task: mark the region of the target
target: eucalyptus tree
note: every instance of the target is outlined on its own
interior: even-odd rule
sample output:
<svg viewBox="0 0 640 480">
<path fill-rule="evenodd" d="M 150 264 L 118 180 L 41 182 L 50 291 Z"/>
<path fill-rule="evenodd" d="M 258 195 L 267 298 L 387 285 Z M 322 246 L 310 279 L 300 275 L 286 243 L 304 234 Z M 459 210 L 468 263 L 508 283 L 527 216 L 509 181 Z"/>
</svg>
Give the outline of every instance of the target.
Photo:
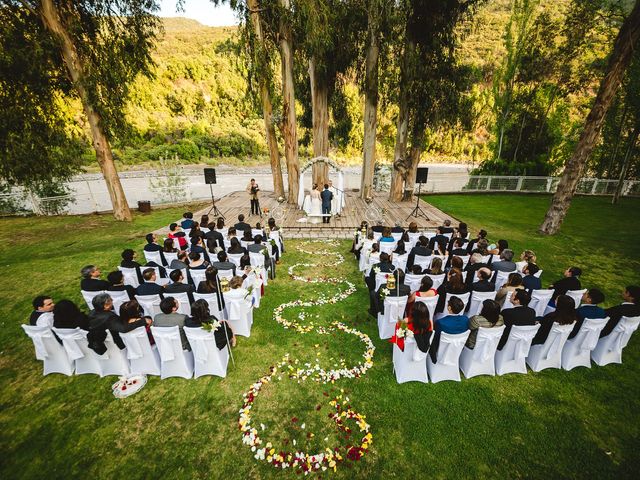
<svg viewBox="0 0 640 480">
<path fill-rule="evenodd" d="M 152 14 L 159 8 L 156 2 L 148 0 L 75 0 L 3 0 L 2 5 L 19 16 L 24 10 L 30 13 L 28 18 L 34 30 L 44 29 L 53 41 L 48 46 L 54 49 L 52 71 L 64 71 L 80 101 L 90 129 L 93 147 L 110 195 L 115 218 L 119 220 L 131 220 L 131 213 L 114 162 L 110 141 L 124 133 L 127 127 L 124 110 L 130 85 L 138 74 L 151 75 L 152 60 L 150 55 L 159 27 L 158 18 Z M 46 65 L 34 65 L 34 68 L 46 68 Z"/>
<path fill-rule="evenodd" d="M 633 8 L 622 24 L 614 44 L 608 63 L 606 72 L 601 81 L 598 92 L 579 139 L 571 157 L 567 162 L 551 204 L 539 229 L 542 234 L 554 234 L 558 232 L 567 213 L 588 159 L 592 152 L 599 137 L 600 131 L 606 115 L 627 68 L 631 61 L 634 50 L 638 45 L 640 37 L 640 0 L 636 0 Z"/>
</svg>

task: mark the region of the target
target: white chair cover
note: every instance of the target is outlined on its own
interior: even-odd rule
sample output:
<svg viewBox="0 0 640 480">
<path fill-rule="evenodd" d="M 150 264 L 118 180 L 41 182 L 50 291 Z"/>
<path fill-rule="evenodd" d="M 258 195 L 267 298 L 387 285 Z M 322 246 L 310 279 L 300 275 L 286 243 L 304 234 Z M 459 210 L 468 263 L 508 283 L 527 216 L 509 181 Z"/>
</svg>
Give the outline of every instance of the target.
<svg viewBox="0 0 640 480">
<path fill-rule="evenodd" d="M 482 303 L 486 300 L 494 300 L 497 292 L 482 292 L 472 291 L 470 299 L 470 304 L 467 316 L 471 317 L 479 314 L 482 308 Z"/>
<path fill-rule="evenodd" d="M 393 273 L 391 272 L 378 272 L 380 273 L 375 273 L 375 291 L 377 292 L 381 285 L 387 283 L 387 275 L 393 275 Z"/>
<path fill-rule="evenodd" d="M 81 290 L 81 293 L 89 309 L 89 310 L 93 310 L 93 307 L 92 302 L 93 298 L 99 294 L 106 293 L 106 291 L 87 291 Z"/>
<path fill-rule="evenodd" d="M 622 363 L 622 351 L 627 345 L 631 336 L 640 323 L 640 316 L 636 317 L 622 317 L 616 326 L 609 335 L 599 339 L 598 343 L 595 348 L 591 353 L 591 357 L 594 362 L 601 366 L 611 363 Z"/>
<path fill-rule="evenodd" d="M 253 300 L 253 304 L 254 308 L 259 308 L 261 300 L 262 295 L 261 293 L 263 282 L 261 277 L 252 272 L 252 273 L 247 276 L 243 282 L 242 288 L 249 290 L 250 286 Z"/>
<path fill-rule="evenodd" d="M 419 290 L 422 280 L 425 274 L 416 275 L 407 273 L 404 278 L 404 284 L 410 287 L 411 294 Z"/>
<path fill-rule="evenodd" d="M 108 291 L 107 293 L 111 296 L 113 303 L 113 310 L 117 315 L 119 311 L 122 304 L 130 300 L 128 293 L 125 291 Z"/>
<path fill-rule="evenodd" d="M 532 345 L 526 358 L 526 362 L 532 370 L 537 372 L 547 368 L 560 368 L 562 352 L 564 345 L 575 324 L 561 325 L 554 323 L 544 344 L 540 345 Z"/>
<path fill-rule="evenodd" d="M 162 257 L 160 251 L 156 251 L 152 252 L 148 251 L 145 250 L 144 252 L 143 250 L 144 256 L 147 262 L 154 262 L 159 265 L 163 265 Z"/>
<path fill-rule="evenodd" d="M 119 334 L 127 348 L 127 357 L 130 363 L 130 367 L 131 373 L 157 375 L 161 375 L 160 358 L 156 346 L 151 346 L 147 332 L 145 327 L 140 327 L 132 331 Z"/>
<path fill-rule="evenodd" d="M 534 337 L 540 327 L 540 324 L 531 326 L 512 326 L 508 339 L 502 350 L 497 350 L 495 356 L 495 369 L 497 375 L 503 375 L 507 373 L 527 373 L 525 360 Z"/>
<path fill-rule="evenodd" d="M 427 274 L 432 280 L 433 284 L 432 288 L 436 289 L 436 290 L 441 286 L 445 279 L 446 274 L 435 275 Z"/>
<path fill-rule="evenodd" d="M 403 270 L 404 272 L 406 269 L 406 265 L 408 258 L 408 253 L 407 255 L 406 253 L 401 255 L 397 254 L 393 254 L 392 259 L 392 264 L 398 268 Z"/>
<path fill-rule="evenodd" d="M 393 367 L 395 372 L 397 383 L 403 383 L 411 381 L 415 381 L 423 383 L 428 383 L 427 369 L 426 364 L 425 357 L 421 355 L 416 355 L 417 345 L 413 338 L 406 338 L 404 342 L 404 352 L 398 346 L 394 344 L 393 349 Z"/>
<path fill-rule="evenodd" d="M 507 283 L 508 279 L 508 276 L 512 273 L 517 273 L 517 270 L 515 270 L 511 272 L 497 271 L 495 279 L 495 291 L 497 292 L 503 285 Z"/>
<path fill-rule="evenodd" d="M 221 309 L 219 304 L 217 294 L 215 293 L 207 294 L 203 294 L 193 293 L 194 300 L 203 299 L 207 302 L 209 306 L 209 310 L 210 314 L 215 316 L 218 320 L 223 318 L 223 309 Z"/>
<path fill-rule="evenodd" d="M 388 253 L 390 256 L 397 247 L 397 242 L 381 242 L 379 243 L 380 253 Z"/>
<path fill-rule="evenodd" d="M 429 318 L 433 320 L 435 315 L 435 309 L 436 309 L 439 297 L 438 295 L 431 297 L 425 297 L 415 296 L 415 302 L 425 303 L 429 312 L 430 317 Z"/>
<path fill-rule="evenodd" d="M 50 328 L 53 327 L 54 318 L 53 316 L 53 312 L 43 312 L 38 318 L 36 322 L 36 326 L 41 327 L 46 327 Z"/>
<path fill-rule="evenodd" d="M 448 293 L 446 294 L 445 303 L 445 312 L 450 299 L 450 298 L 455 297 L 454 296 L 459 298 L 463 303 L 464 307 L 460 314 L 462 314 L 465 310 L 470 298 L 471 292 L 466 293 L 462 294 Z"/>
<path fill-rule="evenodd" d="M 189 269 L 189 273 L 193 282 L 194 288 L 196 288 L 197 289 L 200 283 L 206 281 L 206 269 Z"/>
<path fill-rule="evenodd" d="M 229 346 L 219 351 L 215 342 L 214 333 L 206 331 L 201 328 L 193 328 L 185 327 L 184 330 L 193 352 L 194 356 L 195 378 L 205 375 L 214 375 L 225 378 L 229 359 Z"/>
<path fill-rule="evenodd" d="M 591 361 L 590 356 L 591 352 L 597 345 L 600 333 L 608 321 L 609 317 L 602 319 L 591 319 L 585 318 L 576 336 L 572 339 L 567 340 L 562 352 L 562 368 L 566 370 L 570 370 L 579 366 L 591 368 Z"/>
<path fill-rule="evenodd" d="M 157 313 L 161 313 L 159 306 L 161 301 L 160 296 L 156 294 L 157 295 L 135 295 L 136 299 L 144 311 L 145 316 L 150 316 L 148 317 L 154 318 Z"/>
<path fill-rule="evenodd" d="M 490 328 L 479 328 L 474 349 L 470 349 L 465 346 L 461 352 L 460 361 L 460 367 L 466 378 L 470 378 L 480 375 L 495 375 L 495 368 L 494 359 L 498 343 L 504 331 L 505 327 L 504 325 Z"/>
<path fill-rule="evenodd" d="M 43 327 L 27 325 L 21 325 L 26 334 L 32 339 L 35 350 L 36 359 L 43 361 L 43 375 L 47 375 L 51 373 L 59 373 L 70 376 L 74 371 L 74 362 L 70 360 L 63 346 L 58 343 L 49 327 Z"/>
<path fill-rule="evenodd" d="M 380 339 L 386 339 L 390 338 L 394 335 L 396 322 L 404 317 L 404 312 L 408 298 L 407 296 L 395 297 L 387 296 L 384 300 L 384 314 L 378 314 L 378 326 Z"/>
<path fill-rule="evenodd" d="M 123 274 L 124 280 L 124 284 L 132 286 L 133 288 L 137 288 L 140 284 L 138 278 L 138 270 L 135 268 L 128 268 L 119 266 L 118 268 Z"/>
<path fill-rule="evenodd" d="M 402 239 L 403 233 L 401 232 L 392 232 L 392 234 L 391 234 L 394 239 L 394 240 L 396 243 Z"/>
<path fill-rule="evenodd" d="M 229 279 L 229 280 L 233 278 L 233 270 L 218 270 L 218 277 L 219 279 L 224 278 Z"/>
<path fill-rule="evenodd" d="M 79 328 L 71 329 L 63 329 L 53 328 L 53 330 L 63 343 L 63 345 L 70 359 L 75 362 L 75 372 L 77 375 L 84 374 L 93 374 L 100 375 L 100 365 L 92 351 L 88 348 L 87 332 Z"/>
<path fill-rule="evenodd" d="M 225 304 L 226 304 L 227 319 L 232 329 L 236 335 L 249 337 L 251 332 L 251 328 L 253 321 L 253 309 L 251 305 L 251 298 L 246 290 L 242 288 L 237 288 L 224 293 Z"/>
<path fill-rule="evenodd" d="M 177 260 L 178 258 L 178 253 L 176 252 L 164 252 L 163 254 L 165 258 L 167 266 L 171 264 L 173 260 Z M 158 262 L 157 262 L 160 266 L 162 264 Z"/>
<path fill-rule="evenodd" d="M 427 256 L 415 255 L 414 258 L 414 265 L 419 265 L 424 270 L 429 269 L 431 260 L 432 256 Z"/>
<path fill-rule="evenodd" d="M 94 356 L 98 361 L 100 366 L 100 376 L 118 375 L 119 376 L 130 374 L 129 364 L 125 356 L 125 352 L 121 350 L 114 342 L 110 331 L 107 331 L 104 343 L 107 351 L 101 355 L 96 354 L 95 352 L 91 351 Z"/>
<path fill-rule="evenodd" d="M 191 315 L 191 307 L 188 293 L 185 292 L 181 293 L 166 293 L 165 296 L 171 296 L 175 298 L 179 303 L 179 307 L 176 313 L 187 315 Z"/>
<path fill-rule="evenodd" d="M 534 309 L 538 318 L 544 316 L 545 310 L 554 293 L 554 289 L 540 289 L 538 290 L 532 290 L 531 295 L 531 300 L 528 306 Z"/>
<path fill-rule="evenodd" d="M 229 261 L 233 262 L 239 269 L 240 266 L 240 262 L 243 255 L 244 254 L 235 254 L 229 253 L 228 256 Z"/>
<path fill-rule="evenodd" d="M 151 328 L 154 339 L 155 339 L 161 362 L 161 379 L 172 377 L 180 377 L 190 379 L 193 375 L 193 356 L 191 352 L 182 350 L 182 345 L 178 326 L 168 327 L 158 327 L 152 326 Z"/>
<path fill-rule="evenodd" d="M 438 350 L 437 363 L 434 364 L 430 357 L 427 358 L 427 369 L 431 382 L 435 383 L 447 380 L 460 381 L 459 360 L 460 355 L 470 332 L 468 331 L 458 334 L 453 334 L 441 333 L 440 341 Z"/>
<path fill-rule="evenodd" d="M 587 289 L 583 289 L 581 290 L 570 290 L 565 293 L 569 296 L 574 300 L 575 304 L 575 308 L 579 307 L 581 303 L 583 295 L 587 292 Z"/>
</svg>

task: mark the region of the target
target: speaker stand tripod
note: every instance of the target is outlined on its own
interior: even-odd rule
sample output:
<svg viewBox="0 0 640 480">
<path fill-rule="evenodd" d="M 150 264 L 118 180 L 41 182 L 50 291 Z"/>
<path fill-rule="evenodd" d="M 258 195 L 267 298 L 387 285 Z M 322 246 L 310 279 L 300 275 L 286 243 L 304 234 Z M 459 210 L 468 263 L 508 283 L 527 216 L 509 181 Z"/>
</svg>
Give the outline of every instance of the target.
<svg viewBox="0 0 640 480">
<path fill-rule="evenodd" d="M 421 187 L 422 183 L 417 184 L 419 185 L 417 196 L 416 205 L 415 207 L 405 220 L 405 221 L 409 219 L 411 217 L 417 218 L 419 216 L 423 216 L 426 220 L 430 220 L 430 219 L 426 214 L 419 204 L 420 200 Z"/>
<path fill-rule="evenodd" d="M 212 206 L 207 213 L 207 215 L 210 215 L 212 211 L 214 213 L 212 214 L 216 217 L 221 217 L 226 220 L 225 216 L 222 213 L 217 207 L 216 205 L 212 187 L 211 183 L 210 185 L 211 196 L 212 202 Z"/>
</svg>

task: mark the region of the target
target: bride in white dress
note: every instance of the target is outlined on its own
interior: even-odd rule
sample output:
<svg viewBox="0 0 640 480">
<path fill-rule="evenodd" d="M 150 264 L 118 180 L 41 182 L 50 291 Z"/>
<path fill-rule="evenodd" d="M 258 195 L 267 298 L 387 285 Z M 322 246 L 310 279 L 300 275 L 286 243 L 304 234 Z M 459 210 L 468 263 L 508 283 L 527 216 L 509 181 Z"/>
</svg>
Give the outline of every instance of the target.
<svg viewBox="0 0 640 480">
<path fill-rule="evenodd" d="M 322 218 L 322 204 L 320 192 L 318 188 L 317 184 L 314 184 L 312 189 L 310 193 L 311 202 L 310 209 L 310 223 L 320 223 Z"/>
</svg>

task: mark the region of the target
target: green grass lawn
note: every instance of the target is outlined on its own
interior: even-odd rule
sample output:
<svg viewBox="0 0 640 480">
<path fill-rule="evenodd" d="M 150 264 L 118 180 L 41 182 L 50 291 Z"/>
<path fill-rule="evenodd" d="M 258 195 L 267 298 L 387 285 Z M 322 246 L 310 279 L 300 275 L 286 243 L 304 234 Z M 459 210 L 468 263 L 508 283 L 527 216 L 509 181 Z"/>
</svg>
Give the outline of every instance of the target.
<svg viewBox="0 0 640 480">
<path fill-rule="evenodd" d="M 109 389 L 116 377 L 42 375 L 41 365 L 20 326 L 28 316 L 32 297 L 45 291 L 56 299 L 69 298 L 80 303 L 79 268 L 93 262 L 107 272 L 117 265 L 123 248 L 142 249 L 144 234 L 182 215 L 182 208 L 135 216 L 133 224 L 120 224 L 105 216 L 5 219 L 0 230 L 0 257 L 4 273 L 0 288 L 0 446 L 0 478 L 248 478 L 297 477 L 293 471 L 280 472 L 256 459 L 242 440 L 237 424 L 243 393 L 287 353 L 301 361 L 331 365 L 343 357 L 348 365 L 361 360 L 364 344 L 352 336 L 339 333 L 323 335 L 286 330 L 272 319 L 273 308 L 295 299 L 312 300 L 320 294 L 333 295 L 337 286 L 330 284 L 303 285 L 288 278 L 286 268 L 293 263 L 327 261 L 295 251 L 301 241 L 290 241 L 276 280 L 270 283 L 249 339 L 240 338 L 234 353 L 237 367 L 229 366 L 227 379 L 204 377 L 194 380 L 150 378 L 143 391 L 125 400 L 115 400 Z M 263 387 L 252 411 L 254 425 L 265 424 L 261 436 L 284 449 L 316 449 L 336 443 L 335 427 L 327 415 L 327 400 L 342 389 L 354 410 L 365 415 L 374 439 L 369 452 L 359 462 L 347 462 L 325 478 L 519 477 L 536 478 L 636 478 L 640 462 L 640 336 L 633 337 L 624 353 L 624 364 L 565 372 L 560 370 L 431 384 L 396 384 L 392 371 L 390 343 L 378 340 L 375 322 L 367 318 L 368 296 L 354 261 L 347 254 L 351 242 L 345 241 L 331 250 L 343 252 L 347 261 L 332 270 L 320 267 L 300 269 L 302 276 L 328 275 L 345 277 L 357 285 L 357 292 L 338 304 L 306 308 L 307 320 L 325 326 L 338 319 L 368 334 L 376 346 L 373 366 L 362 378 L 341 380 L 332 385 L 283 379 Z M 636 239 L 640 236 L 639 200 L 626 199 L 616 208 L 599 198 L 576 198 L 560 235 L 546 238 L 536 233 L 550 199 L 540 196 L 464 195 L 427 197 L 428 201 L 455 217 L 468 222 L 472 231 L 486 227 L 491 240 L 506 238 L 517 253 L 527 247 L 537 252 L 545 285 L 556 279 L 569 264 L 582 266 L 584 286 L 600 286 L 607 296 L 606 305 L 616 304 L 625 284 L 640 282 Z M 301 308 L 284 311 L 287 319 L 295 319 Z M 305 248 L 322 250 L 317 243 Z"/>
</svg>

